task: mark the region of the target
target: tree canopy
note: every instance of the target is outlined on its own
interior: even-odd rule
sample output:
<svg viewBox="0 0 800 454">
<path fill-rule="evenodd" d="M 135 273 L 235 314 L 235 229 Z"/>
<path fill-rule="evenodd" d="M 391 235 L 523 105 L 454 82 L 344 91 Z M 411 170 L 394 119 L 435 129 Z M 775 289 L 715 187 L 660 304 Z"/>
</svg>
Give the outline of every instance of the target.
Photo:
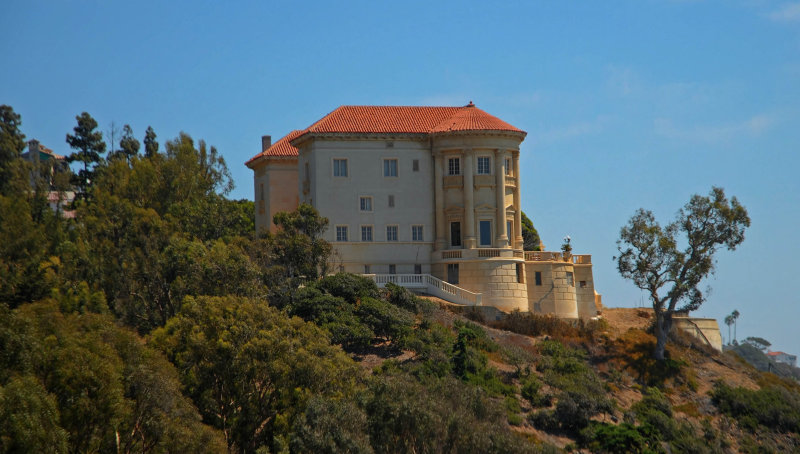
<svg viewBox="0 0 800 454">
<path fill-rule="evenodd" d="M 6 193 L 8 186 L 12 179 L 13 168 L 14 164 L 18 159 L 25 147 L 25 135 L 20 131 L 21 119 L 20 115 L 15 112 L 11 106 L 5 105 L 0 105 L 0 194 Z"/>
<path fill-rule="evenodd" d="M 521 216 L 523 243 L 523 249 L 526 251 L 537 251 L 541 249 L 541 241 L 538 232 L 535 228 L 532 221 L 528 218 L 524 212 L 522 212 Z"/>
<path fill-rule="evenodd" d="M 705 295 L 699 287 L 704 278 L 714 271 L 716 252 L 721 246 L 733 251 L 744 239 L 744 232 L 751 223 L 746 210 L 734 196 L 729 202 L 722 188 L 714 187 L 708 196 L 694 195 L 678 213 L 676 219 L 664 227 L 657 222 L 652 212 L 641 209 L 622 227 L 617 245 L 620 256 L 615 258 L 620 274 L 648 294 L 655 312 L 655 324 L 656 344 L 653 357 L 663 360 L 668 335 L 672 326 L 672 317 L 675 312 L 689 312 L 697 309 L 705 300 Z"/>
</svg>

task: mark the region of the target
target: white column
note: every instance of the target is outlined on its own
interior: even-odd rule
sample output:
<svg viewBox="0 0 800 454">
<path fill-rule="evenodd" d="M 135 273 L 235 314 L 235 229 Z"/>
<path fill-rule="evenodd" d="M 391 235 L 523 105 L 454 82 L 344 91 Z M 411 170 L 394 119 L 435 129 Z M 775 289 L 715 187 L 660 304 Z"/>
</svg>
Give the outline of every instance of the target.
<svg viewBox="0 0 800 454">
<path fill-rule="evenodd" d="M 521 192 L 521 177 L 519 167 L 519 152 L 513 153 L 513 173 L 516 183 L 513 195 L 515 213 L 514 220 L 514 249 L 523 249 L 523 240 L 521 226 L 521 200 L 520 196 Z"/>
<path fill-rule="evenodd" d="M 436 150 L 433 154 L 434 164 L 434 185 L 435 207 L 435 250 L 441 250 L 445 249 L 447 243 L 446 241 L 444 203 L 443 176 L 442 161 L 444 157 Z"/>
<path fill-rule="evenodd" d="M 504 150 L 497 149 L 495 154 L 496 192 L 496 209 L 497 209 L 495 226 L 496 230 L 496 247 L 501 248 L 509 247 L 509 240 L 506 231 L 505 189 L 505 154 Z"/>
<path fill-rule="evenodd" d="M 463 154 L 464 166 L 463 191 L 464 197 L 464 214 L 465 248 L 473 250 L 476 246 L 474 208 L 474 204 L 473 161 L 474 157 L 471 149 L 465 149 Z"/>
</svg>

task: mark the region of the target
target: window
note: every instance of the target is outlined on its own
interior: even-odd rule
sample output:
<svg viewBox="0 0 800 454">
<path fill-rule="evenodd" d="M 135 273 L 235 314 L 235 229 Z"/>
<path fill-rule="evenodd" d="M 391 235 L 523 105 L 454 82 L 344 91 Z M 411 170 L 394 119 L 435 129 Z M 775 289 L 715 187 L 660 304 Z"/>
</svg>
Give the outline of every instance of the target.
<svg viewBox="0 0 800 454">
<path fill-rule="evenodd" d="M 422 274 L 422 268 L 421 264 L 415 264 L 414 267 L 414 274 L 418 274 L 416 275 Z"/>
<path fill-rule="evenodd" d="M 348 226 L 336 226 L 336 241 L 339 242 L 344 242 L 348 241 Z"/>
<path fill-rule="evenodd" d="M 574 287 L 574 277 L 573 272 L 566 272 L 567 284 L 570 286 Z"/>
<path fill-rule="evenodd" d="M 413 225 L 412 228 L 412 241 L 424 241 L 424 237 L 423 226 L 421 225 Z"/>
<path fill-rule="evenodd" d="M 333 177 L 347 177 L 348 175 L 347 163 L 347 159 L 333 159 Z"/>
<path fill-rule="evenodd" d="M 373 240 L 373 228 L 370 224 L 369 226 L 361 226 L 361 241 L 368 242 L 374 241 Z"/>
<path fill-rule="evenodd" d="M 396 225 L 388 225 L 390 226 L 386 226 L 386 241 L 398 241 L 398 226 Z"/>
<path fill-rule="evenodd" d="M 506 225 L 507 229 L 507 236 L 509 240 L 510 243 L 512 243 L 512 221 L 507 221 Z"/>
<path fill-rule="evenodd" d="M 479 220 L 480 244 L 482 246 L 492 246 L 491 231 L 491 221 L 487 220 Z"/>
<path fill-rule="evenodd" d="M 523 264 L 521 263 L 517 263 L 516 266 L 516 271 L 517 283 L 524 283 L 524 279 Z"/>
<path fill-rule="evenodd" d="M 389 267 L 389 274 L 396 274 L 396 265 L 394 264 L 390 264 Z"/>
<path fill-rule="evenodd" d="M 364 273 L 367 274 L 371 274 L 371 272 L 370 265 L 366 264 L 364 266 Z"/>
<path fill-rule="evenodd" d="M 460 158 L 449 158 L 448 161 L 448 175 L 459 175 L 461 174 L 460 169 Z"/>
<path fill-rule="evenodd" d="M 388 198 L 388 206 L 390 207 L 394 207 L 395 205 L 395 200 L 394 195 L 389 195 Z"/>
<path fill-rule="evenodd" d="M 477 167 L 478 171 L 476 172 L 479 174 L 486 175 L 490 175 L 490 157 L 478 157 L 477 162 L 478 166 Z"/>
<path fill-rule="evenodd" d="M 372 211 L 372 197 L 366 196 L 361 196 L 360 199 L 360 210 L 363 211 L 368 211 L 366 212 Z"/>
<path fill-rule="evenodd" d="M 414 172 L 418 172 L 419 170 L 419 161 L 418 159 L 414 159 L 412 162 L 412 169 Z"/>
<path fill-rule="evenodd" d="M 397 159 L 384 159 L 384 177 L 398 177 L 398 163 Z"/>
<path fill-rule="evenodd" d="M 586 288 L 587 286 L 587 282 L 585 281 L 581 281 L 579 282 L 580 288 Z"/>
<path fill-rule="evenodd" d="M 505 161 L 505 175 L 511 175 L 511 160 L 508 158 L 506 158 Z"/>
<path fill-rule="evenodd" d="M 536 271 L 535 274 L 535 283 L 537 286 L 541 286 L 542 284 L 542 274 L 540 271 Z"/>
<path fill-rule="evenodd" d="M 447 282 L 454 285 L 458 285 L 459 281 L 459 264 L 447 264 L 447 278 L 448 276 Z"/>
<path fill-rule="evenodd" d="M 461 237 L 460 222 L 451 222 L 450 226 L 451 226 L 450 230 L 451 240 L 451 246 L 461 246 Z"/>
</svg>

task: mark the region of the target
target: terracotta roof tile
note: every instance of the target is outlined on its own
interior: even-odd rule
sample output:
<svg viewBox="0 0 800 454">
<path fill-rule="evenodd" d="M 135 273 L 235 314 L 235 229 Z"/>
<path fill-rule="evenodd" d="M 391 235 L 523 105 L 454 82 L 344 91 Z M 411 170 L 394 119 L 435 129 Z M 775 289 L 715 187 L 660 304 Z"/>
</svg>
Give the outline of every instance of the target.
<svg viewBox="0 0 800 454">
<path fill-rule="evenodd" d="M 414 133 L 425 134 L 435 132 L 482 130 L 524 132 L 476 107 L 472 103 L 463 107 L 392 106 L 341 106 L 310 126 L 305 132 L 312 133 Z"/>
<path fill-rule="evenodd" d="M 519 129 L 500 119 L 489 114 L 470 103 L 470 105 L 460 108 L 451 116 L 435 126 L 430 132 L 465 131 L 476 130 L 505 131 L 524 132 Z"/>
<path fill-rule="evenodd" d="M 252 158 L 245 163 L 247 165 L 262 157 L 289 157 L 298 156 L 298 149 L 291 145 L 291 141 L 298 137 L 306 131 L 302 130 L 294 130 L 273 144 L 266 150 L 263 151 Z"/>
<path fill-rule="evenodd" d="M 289 143 L 306 134 L 321 133 L 380 133 L 424 134 L 466 131 L 503 131 L 525 134 L 525 132 L 496 117 L 476 107 L 471 101 L 468 106 L 458 107 L 411 106 L 340 106 L 304 130 L 293 131 L 266 150 L 247 161 L 247 165 L 262 157 L 275 156 L 297 156 L 299 150 Z"/>
</svg>

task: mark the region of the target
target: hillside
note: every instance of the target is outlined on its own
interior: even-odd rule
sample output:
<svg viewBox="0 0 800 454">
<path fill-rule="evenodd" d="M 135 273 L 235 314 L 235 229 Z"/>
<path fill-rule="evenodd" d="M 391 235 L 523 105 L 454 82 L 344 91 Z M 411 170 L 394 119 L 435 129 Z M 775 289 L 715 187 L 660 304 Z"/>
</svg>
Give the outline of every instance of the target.
<svg viewBox="0 0 800 454">
<path fill-rule="evenodd" d="M 604 321 L 573 327 L 545 317 L 512 316 L 501 322 L 487 322 L 476 312 L 459 315 L 449 311 L 464 312 L 439 302 L 449 313 L 436 317 L 449 327 L 469 318 L 484 330 L 490 340 L 524 358 L 521 362 L 508 361 L 509 355 L 490 354 L 489 364 L 517 388 L 520 417 L 508 417 L 514 430 L 533 439 L 565 450 L 603 451 L 603 447 L 616 446 L 608 451 L 643 452 L 647 450 L 681 452 L 791 452 L 800 449 L 798 418 L 800 395 L 797 383 L 783 380 L 772 374 L 758 371 L 733 352 L 720 353 L 684 337 L 673 338 L 668 348 L 670 359 L 667 365 L 659 365 L 648 358 L 654 338 L 646 332 L 652 315 L 651 309 L 603 308 Z M 526 395 L 525 388 L 533 379 L 538 383 L 536 396 Z M 573 398 L 575 408 L 561 409 L 558 402 L 568 397 Z M 779 395 L 790 404 L 781 411 L 772 401 Z M 598 383 L 603 392 L 595 396 L 586 392 Z M 575 421 L 588 416 L 591 422 L 580 424 Z M 561 343 L 566 349 L 553 348 L 553 342 Z M 519 371 L 528 369 L 531 375 L 527 378 Z M 569 377 L 577 371 L 581 378 Z M 582 363 L 588 369 L 579 371 Z"/>
</svg>

